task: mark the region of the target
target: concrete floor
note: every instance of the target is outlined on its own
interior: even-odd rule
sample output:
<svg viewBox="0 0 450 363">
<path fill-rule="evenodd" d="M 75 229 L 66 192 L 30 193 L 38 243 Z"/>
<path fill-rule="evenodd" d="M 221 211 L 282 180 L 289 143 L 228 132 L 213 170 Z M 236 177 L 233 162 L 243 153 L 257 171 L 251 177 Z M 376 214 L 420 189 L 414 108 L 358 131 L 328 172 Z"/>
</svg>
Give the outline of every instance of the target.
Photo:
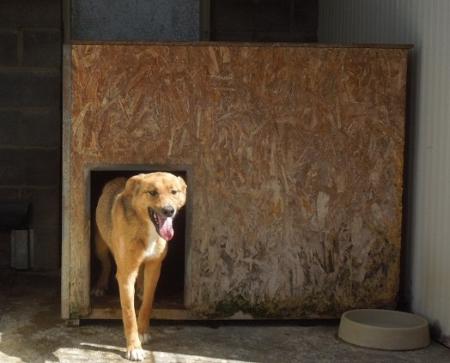
<svg viewBox="0 0 450 363">
<path fill-rule="evenodd" d="M 296 362 L 450 362 L 450 350 L 436 343 L 423 350 L 407 352 L 389 352 L 364 349 L 346 344 L 336 339 L 337 326 L 299 326 L 292 323 L 286 324 L 229 324 L 213 327 L 201 324 L 157 322 L 153 326 L 152 341 L 144 346 L 147 353 L 146 362 L 161 363 L 181 362 L 179 363 L 266 362 L 284 363 Z M 42 276 L 9 273 L 0 277 L 0 363 L 25 362 L 41 363 L 54 362 L 127 362 L 124 358 L 124 339 L 120 322 L 100 322 L 85 324 L 79 327 L 66 327 L 59 317 L 59 297 L 57 277 Z"/>
</svg>

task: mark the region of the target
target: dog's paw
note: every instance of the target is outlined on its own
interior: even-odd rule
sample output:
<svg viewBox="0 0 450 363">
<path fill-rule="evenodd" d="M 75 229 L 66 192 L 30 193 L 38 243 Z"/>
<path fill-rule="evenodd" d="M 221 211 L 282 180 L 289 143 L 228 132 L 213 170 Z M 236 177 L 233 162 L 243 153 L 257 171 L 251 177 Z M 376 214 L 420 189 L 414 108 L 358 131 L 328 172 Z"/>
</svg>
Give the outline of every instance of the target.
<svg viewBox="0 0 450 363">
<path fill-rule="evenodd" d="M 91 290 L 91 295 L 93 296 L 100 297 L 105 295 L 106 291 L 106 289 L 97 287 L 96 287 Z"/>
<path fill-rule="evenodd" d="M 151 339 L 151 335 L 149 333 L 145 333 L 143 334 L 139 334 L 139 338 L 141 342 L 141 344 L 144 344 L 150 341 Z"/>
<path fill-rule="evenodd" d="M 127 352 L 126 356 L 128 360 L 135 361 L 140 361 L 144 360 L 144 351 L 140 348 L 135 348 L 127 350 Z"/>
</svg>

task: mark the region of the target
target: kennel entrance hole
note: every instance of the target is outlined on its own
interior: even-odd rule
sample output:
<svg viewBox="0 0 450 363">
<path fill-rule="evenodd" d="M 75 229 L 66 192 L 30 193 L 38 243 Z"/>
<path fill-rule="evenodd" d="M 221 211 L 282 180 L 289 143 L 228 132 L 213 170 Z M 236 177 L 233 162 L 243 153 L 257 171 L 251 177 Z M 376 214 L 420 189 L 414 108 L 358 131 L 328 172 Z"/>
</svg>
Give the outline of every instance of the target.
<svg viewBox="0 0 450 363">
<path fill-rule="evenodd" d="M 161 275 L 156 289 L 154 305 L 154 309 L 184 309 L 185 252 L 186 222 L 186 208 L 182 208 L 178 213 L 174 222 L 174 228 L 175 234 L 173 239 L 169 243 L 168 248 L 168 252 L 162 266 Z M 90 170 L 90 205 L 91 227 L 90 233 L 91 251 L 91 267 L 90 284 L 92 288 L 97 280 L 100 268 L 99 263 L 95 255 L 95 210 L 104 185 L 109 181 L 118 177 L 123 177 L 127 178 L 142 173 L 149 173 L 157 170 L 151 170 L 140 169 L 138 170 Z M 103 312 L 110 312 L 112 319 L 116 314 L 112 312 L 120 311 L 120 306 L 119 295 L 115 273 L 116 269 L 114 264 L 107 293 L 102 297 L 91 297 L 91 310 L 95 312 L 102 312 L 99 317 L 103 318 Z M 181 176 L 187 182 L 187 171 L 158 169 L 158 171 L 167 171 L 177 176 Z M 140 300 L 136 300 L 137 307 Z"/>
</svg>

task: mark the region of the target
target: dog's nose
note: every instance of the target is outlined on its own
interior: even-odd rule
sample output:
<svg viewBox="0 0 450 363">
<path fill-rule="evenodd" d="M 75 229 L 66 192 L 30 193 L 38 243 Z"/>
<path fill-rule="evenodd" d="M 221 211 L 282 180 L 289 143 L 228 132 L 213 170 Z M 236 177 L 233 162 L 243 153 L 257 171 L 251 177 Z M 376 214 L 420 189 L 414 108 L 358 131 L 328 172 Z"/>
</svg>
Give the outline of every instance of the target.
<svg viewBox="0 0 450 363">
<path fill-rule="evenodd" d="M 172 206 L 168 205 L 162 208 L 162 213 L 167 217 L 171 217 L 175 214 L 175 210 Z"/>
</svg>

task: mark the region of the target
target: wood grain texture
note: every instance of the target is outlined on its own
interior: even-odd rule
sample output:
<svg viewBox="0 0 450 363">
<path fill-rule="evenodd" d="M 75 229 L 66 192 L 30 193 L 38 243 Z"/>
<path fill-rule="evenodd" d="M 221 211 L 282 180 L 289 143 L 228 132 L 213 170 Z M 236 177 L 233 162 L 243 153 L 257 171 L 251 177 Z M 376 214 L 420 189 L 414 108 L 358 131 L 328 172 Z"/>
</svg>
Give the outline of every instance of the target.
<svg viewBox="0 0 450 363">
<path fill-rule="evenodd" d="M 188 182 L 191 213 L 185 305 L 200 317 L 228 316 L 240 310 L 258 317 L 336 317 L 347 308 L 394 306 L 398 289 L 401 236 L 406 68 L 407 49 L 345 48 L 231 45 L 103 45 L 72 45 L 72 108 L 70 182 L 71 219 L 70 232 L 72 278 L 83 282 L 74 282 L 71 297 L 81 311 L 88 309 L 89 233 L 87 172 L 91 165 L 137 164 L 148 165 L 185 165 L 192 169 L 192 178 Z"/>
</svg>

